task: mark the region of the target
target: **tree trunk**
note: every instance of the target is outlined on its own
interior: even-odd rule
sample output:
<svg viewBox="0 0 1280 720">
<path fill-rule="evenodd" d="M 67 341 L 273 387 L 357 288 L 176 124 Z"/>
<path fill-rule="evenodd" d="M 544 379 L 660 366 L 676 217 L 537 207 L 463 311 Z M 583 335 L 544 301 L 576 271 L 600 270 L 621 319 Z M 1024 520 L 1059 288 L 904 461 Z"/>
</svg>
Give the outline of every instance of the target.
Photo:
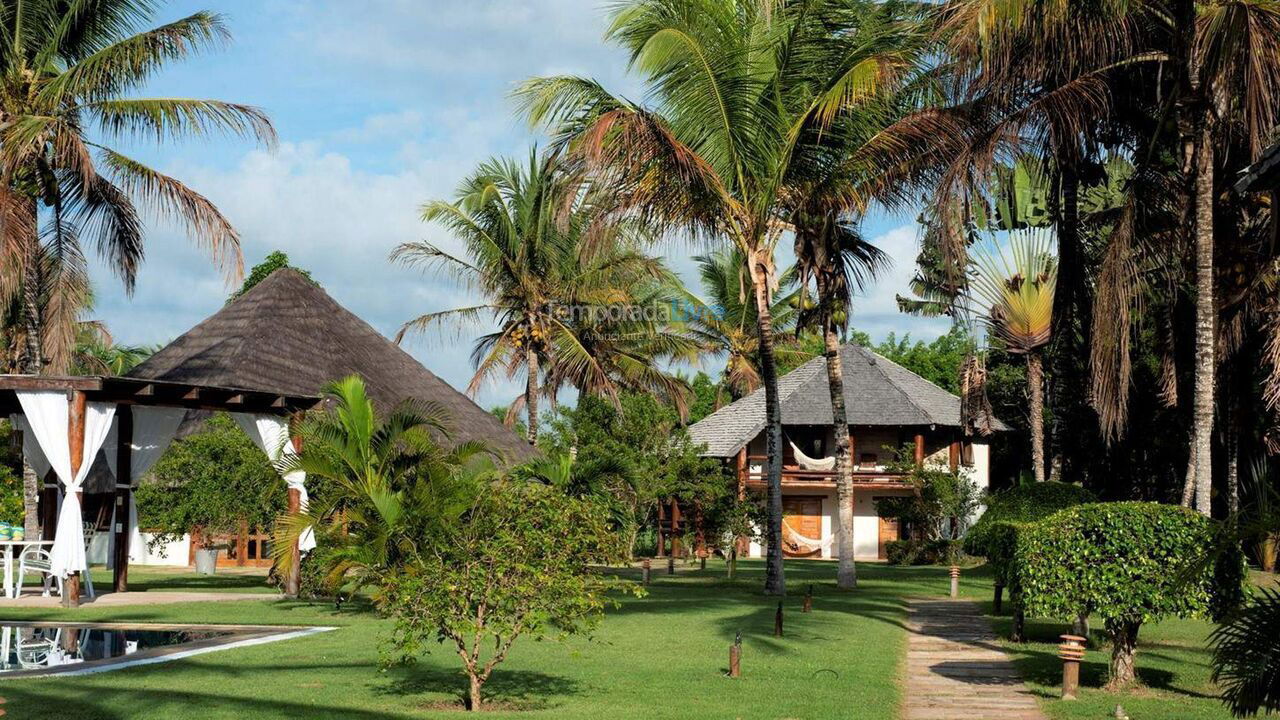
<svg viewBox="0 0 1280 720">
<path fill-rule="evenodd" d="M 1027 379 L 1030 402 L 1029 419 L 1032 443 L 1033 479 L 1037 482 L 1045 482 L 1045 462 L 1043 408 L 1043 371 L 1042 360 L 1038 352 L 1034 350 L 1027 354 Z"/>
<path fill-rule="evenodd" d="M 467 709 L 470 711 L 480 711 L 482 704 L 481 688 L 484 682 L 475 674 L 469 674 L 469 689 L 467 701 Z"/>
<path fill-rule="evenodd" d="M 852 460 L 850 456 L 849 427 L 845 405 L 842 366 L 837 338 L 829 323 L 824 323 L 824 335 L 826 350 L 826 363 L 833 417 L 832 428 L 835 446 L 835 459 L 838 518 L 838 554 L 837 587 L 847 589 L 854 588 L 858 585 L 854 557 L 854 496 L 852 470 Z"/>
<path fill-rule="evenodd" d="M 1196 448 L 1193 441 L 1190 448 L 1187 468 L 1184 479 L 1184 484 L 1180 503 L 1182 507 L 1191 508 L 1195 497 L 1196 479 Z"/>
<path fill-rule="evenodd" d="M 1207 125 L 1201 129 L 1197 142 L 1195 177 L 1195 259 L 1196 271 L 1194 397 L 1193 412 L 1196 480 L 1195 509 L 1205 516 L 1209 516 L 1212 484 L 1212 433 L 1214 420 L 1216 315 L 1214 265 L 1213 208 L 1213 150 Z"/>
<path fill-rule="evenodd" d="M 526 351 L 527 378 L 526 393 L 526 406 L 528 417 L 527 439 L 530 444 L 536 446 L 538 438 L 538 407 L 539 377 L 540 369 L 538 355 L 531 345 Z"/>
<path fill-rule="evenodd" d="M 782 550 L 782 507 L 781 484 L 782 446 L 781 418 L 777 384 L 777 371 L 774 354 L 774 341 L 771 315 L 769 305 L 769 279 L 763 265 L 752 257 L 750 270 L 757 307 L 757 318 L 761 372 L 766 402 L 766 465 L 768 524 L 765 535 L 767 545 L 765 591 L 767 595 L 785 595 L 785 584 Z"/>
<path fill-rule="evenodd" d="M 1225 444 L 1226 460 L 1226 485 L 1228 514 L 1233 523 L 1237 521 L 1236 517 L 1239 511 L 1239 434 L 1242 424 L 1239 416 L 1237 395 L 1232 388 L 1228 388 L 1227 399 Z M 1242 375 L 1238 372 L 1233 375 Z"/>
<path fill-rule="evenodd" d="M 42 480 L 24 459 L 22 463 L 23 477 L 23 491 L 24 525 L 25 538 L 29 540 L 40 539 L 40 521 L 38 503 Z"/>
<path fill-rule="evenodd" d="M 1136 646 L 1140 624 L 1136 622 L 1108 621 L 1106 627 L 1112 642 L 1112 652 L 1109 676 L 1105 689 L 1109 691 L 1120 690 L 1132 684 L 1136 678 L 1135 664 L 1136 658 Z"/>
</svg>

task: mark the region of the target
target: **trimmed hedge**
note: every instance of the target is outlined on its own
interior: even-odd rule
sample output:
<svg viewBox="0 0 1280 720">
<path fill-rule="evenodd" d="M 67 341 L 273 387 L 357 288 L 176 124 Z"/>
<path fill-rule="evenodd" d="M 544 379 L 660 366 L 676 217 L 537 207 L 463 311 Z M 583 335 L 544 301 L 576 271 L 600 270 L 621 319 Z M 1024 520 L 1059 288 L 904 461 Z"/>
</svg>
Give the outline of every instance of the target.
<svg viewBox="0 0 1280 720">
<path fill-rule="evenodd" d="M 992 535 L 994 526 L 1004 522 L 1029 523 L 1046 518 L 1063 509 L 1097 501 L 1093 493 L 1078 485 L 1056 482 L 1041 482 L 1010 488 L 991 495 L 987 498 L 987 510 L 966 534 L 964 540 L 964 550 L 968 555 L 991 557 L 992 542 L 996 540 Z"/>
<path fill-rule="evenodd" d="M 886 542 L 886 559 L 889 564 L 898 565 L 929 565 L 950 564 L 952 557 L 962 558 L 961 541 L 941 539 L 939 540 L 900 540 Z"/>
<path fill-rule="evenodd" d="M 1142 623 L 1166 617 L 1217 617 L 1242 603 L 1246 567 L 1237 543 L 1209 562 L 1217 538 L 1214 522 L 1186 508 L 1159 503 L 1123 502 L 1089 504 L 1067 509 L 1020 532 L 1016 542 L 1017 586 L 1027 615 L 1070 620 L 1082 616 L 1097 615 L 1108 623 Z"/>
</svg>

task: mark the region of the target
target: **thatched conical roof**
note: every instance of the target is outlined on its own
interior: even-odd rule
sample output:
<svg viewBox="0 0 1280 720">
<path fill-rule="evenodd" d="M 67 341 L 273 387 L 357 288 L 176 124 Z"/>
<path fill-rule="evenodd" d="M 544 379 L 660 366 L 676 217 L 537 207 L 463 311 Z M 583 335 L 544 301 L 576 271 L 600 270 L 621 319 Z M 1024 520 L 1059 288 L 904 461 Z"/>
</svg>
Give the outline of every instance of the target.
<svg viewBox="0 0 1280 720">
<path fill-rule="evenodd" d="M 503 454 L 508 461 L 520 462 L 535 453 L 521 437 L 445 382 L 298 272 L 285 268 L 274 273 L 150 357 L 128 374 L 133 377 L 286 393 L 317 395 L 327 383 L 356 373 L 363 377 L 374 404 L 383 412 L 408 399 L 438 403 L 447 412 L 452 441 L 481 440 Z"/>
</svg>

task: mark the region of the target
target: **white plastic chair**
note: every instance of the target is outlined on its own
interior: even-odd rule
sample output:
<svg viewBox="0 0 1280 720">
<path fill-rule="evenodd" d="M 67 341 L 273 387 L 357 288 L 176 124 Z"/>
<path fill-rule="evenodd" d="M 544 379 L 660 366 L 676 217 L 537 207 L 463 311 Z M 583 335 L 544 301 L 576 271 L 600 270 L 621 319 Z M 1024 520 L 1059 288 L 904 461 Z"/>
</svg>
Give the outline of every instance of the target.
<svg viewBox="0 0 1280 720">
<path fill-rule="evenodd" d="M 97 524 L 93 522 L 83 522 L 83 533 L 86 557 L 93 540 L 98 531 Z M 82 575 L 82 580 L 87 591 L 87 596 L 91 599 L 95 598 L 95 593 L 92 580 L 92 574 L 87 559 L 86 561 L 86 567 Z"/>
<path fill-rule="evenodd" d="M 48 551 L 41 547 L 33 545 L 25 548 L 20 557 L 15 592 L 15 597 L 21 597 L 23 587 L 28 572 L 38 572 L 44 575 L 42 596 L 50 596 L 50 587 L 52 583 L 56 583 L 59 595 L 62 595 L 62 580 L 51 573 L 51 557 Z"/>
</svg>

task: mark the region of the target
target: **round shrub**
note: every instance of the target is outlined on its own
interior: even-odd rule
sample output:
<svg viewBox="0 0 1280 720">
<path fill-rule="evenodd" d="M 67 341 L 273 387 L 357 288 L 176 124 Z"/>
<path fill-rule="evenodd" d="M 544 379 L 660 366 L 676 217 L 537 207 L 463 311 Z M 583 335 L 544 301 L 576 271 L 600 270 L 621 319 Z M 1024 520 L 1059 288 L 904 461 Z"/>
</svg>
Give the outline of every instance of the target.
<svg viewBox="0 0 1280 720">
<path fill-rule="evenodd" d="M 964 551 L 970 555 L 990 557 L 993 525 L 1003 522 L 1029 523 L 1040 520 L 1069 507 L 1096 502 L 1097 498 L 1089 491 L 1078 485 L 1056 482 L 1041 482 L 1010 488 L 990 495 L 986 500 L 987 509 L 975 524 L 966 534 L 964 540 Z"/>
<path fill-rule="evenodd" d="M 1155 503 L 1125 502 L 1082 505 L 1064 510 L 1020 532 L 1015 553 L 1017 590 L 1022 608 L 1028 615 L 1070 621 L 1078 617 L 1100 616 L 1113 645 L 1109 688 L 1121 687 L 1133 681 L 1137 634 L 1142 623 L 1169 617 L 1215 617 L 1242 602 L 1245 564 L 1237 543 L 1223 546 L 1230 548 L 1216 555 L 1211 551 L 1218 543 L 1218 526 L 1211 520 L 1183 507 Z"/>
</svg>

